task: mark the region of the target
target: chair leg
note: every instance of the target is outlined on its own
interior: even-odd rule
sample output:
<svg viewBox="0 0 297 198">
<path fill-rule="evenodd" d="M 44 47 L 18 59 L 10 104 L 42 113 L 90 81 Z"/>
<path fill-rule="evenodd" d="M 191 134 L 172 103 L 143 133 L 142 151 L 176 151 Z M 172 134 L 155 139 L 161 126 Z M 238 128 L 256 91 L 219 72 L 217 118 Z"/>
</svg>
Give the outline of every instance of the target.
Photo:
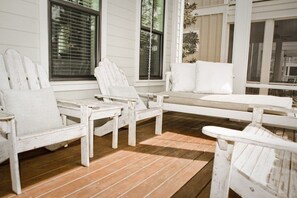
<svg viewBox="0 0 297 198">
<path fill-rule="evenodd" d="M 118 148 L 118 130 L 119 126 L 118 124 L 119 118 L 118 116 L 114 116 L 113 119 L 113 126 L 112 141 L 112 148 L 114 149 Z"/>
<path fill-rule="evenodd" d="M 89 158 L 90 156 L 89 151 L 89 147 L 88 140 L 89 142 L 88 135 L 81 137 L 81 164 L 84 166 L 88 167 L 89 165 Z"/>
<path fill-rule="evenodd" d="M 90 157 L 89 155 L 90 158 L 94 157 L 94 120 L 90 120 L 89 123 L 89 127 L 88 131 L 89 135 L 89 153 Z"/>
<path fill-rule="evenodd" d="M 130 102 L 129 100 L 128 104 L 129 112 L 129 119 L 128 136 L 128 145 L 132 146 L 136 146 L 136 121 L 135 108 L 136 102 Z"/>
<path fill-rule="evenodd" d="M 11 128 L 11 133 L 8 134 L 9 148 L 10 169 L 11 173 L 12 186 L 12 190 L 17 194 L 21 194 L 21 185 L 20 178 L 19 163 L 17 149 L 16 133 L 15 128 L 15 122 L 16 121 L 12 120 L 10 130 Z"/>
<path fill-rule="evenodd" d="M 91 109 L 86 106 L 82 106 L 81 109 L 82 114 L 81 117 L 81 123 L 85 124 L 85 128 L 84 126 L 83 129 L 82 129 L 85 135 L 81 137 L 81 164 L 87 167 L 89 166 L 90 150 L 89 140 L 89 136 L 92 135 L 93 137 L 93 134 L 89 134 L 90 132 L 89 123 L 90 125 L 89 117 Z M 93 124 L 94 123 L 90 124 L 93 125 Z M 92 131 L 93 133 L 93 130 Z"/>
<path fill-rule="evenodd" d="M 161 135 L 162 133 L 162 124 L 163 114 L 161 113 L 160 115 L 156 116 L 155 132 L 156 135 Z"/>
<path fill-rule="evenodd" d="M 131 118 L 128 119 L 130 119 L 129 123 L 128 132 L 128 145 L 132 146 L 136 146 L 136 122 L 135 118 L 134 120 L 131 120 Z"/>
<path fill-rule="evenodd" d="M 218 140 L 216 144 L 215 156 L 214 161 L 214 166 L 212 175 L 211 188 L 210 197 L 213 198 L 227 198 L 229 193 L 230 180 L 231 158 L 231 154 L 233 149 L 233 145 L 227 144 L 228 143 L 222 140 Z"/>
</svg>

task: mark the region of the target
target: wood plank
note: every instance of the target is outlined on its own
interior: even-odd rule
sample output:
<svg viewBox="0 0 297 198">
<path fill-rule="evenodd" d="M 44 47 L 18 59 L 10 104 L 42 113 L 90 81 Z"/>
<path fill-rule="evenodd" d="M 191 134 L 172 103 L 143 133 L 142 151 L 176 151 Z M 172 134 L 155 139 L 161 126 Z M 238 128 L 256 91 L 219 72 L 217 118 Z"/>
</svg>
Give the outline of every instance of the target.
<svg viewBox="0 0 297 198">
<path fill-rule="evenodd" d="M 172 143 L 168 145 L 168 148 L 158 148 L 157 154 L 154 152 L 143 159 L 139 160 L 139 162 L 126 167 L 118 172 L 109 175 L 103 179 L 99 179 L 102 184 L 99 188 L 95 185 L 88 186 L 75 194 L 71 194 L 70 196 L 78 197 L 85 196 L 116 197 L 123 192 L 125 192 L 126 187 L 131 188 L 131 184 L 135 184 L 145 179 L 150 175 L 153 174 L 166 166 L 166 164 L 171 162 L 172 158 L 179 155 L 171 155 L 171 152 L 174 152 L 175 149 L 171 148 Z M 178 154 L 181 155 L 181 153 Z"/>
<path fill-rule="evenodd" d="M 212 160 L 205 166 L 193 177 L 181 188 L 171 197 L 175 198 L 190 197 L 195 197 L 200 194 L 200 192 L 204 190 L 204 189 L 210 182 L 211 177 L 212 173 L 213 164 L 213 160 Z M 210 191 L 208 192 L 209 194 L 205 197 L 209 197 Z"/>
<path fill-rule="evenodd" d="M 203 169 L 210 164 L 212 164 L 212 160 L 210 163 L 209 161 L 214 158 L 212 153 L 203 153 L 203 154 L 199 156 L 195 159 L 190 164 L 168 180 L 167 180 L 157 188 L 148 195 L 148 197 L 161 197 L 172 196 L 174 195 L 176 190 L 181 189 L 185 183 L 192 179 L 193 175 L 193 172 L 197 174 L 199 172 Z M 209 173 L 213 172 L 212 171 L 212 166 L 210 166 L 208 170 Z M 190 196 L 190 192 L 188 190 L 187 192 L 188 196 Z M 208 177 L 203 176 L 199 178 L 210 178 Z M 196 182 L 199 183 L 201 182 Z"/>
<path fill-rule="evenodd" d="M 201 154 L 200 152 L 186 152 L 181 157 L 177 156 L 177 159 L 174 159 L 164 167 L 157 172 L 146 179 L 136 186 L 132 187 L 129 191 L 123 193 L 122 196 L 126 196 L 129 197 L 135 195 L 137 195 L 141 197 L 144 197 L 161 184 L 170 178 L 174 174 L 188 165 L 189 165 L 190 162 Z"/>
<path fill-rule="evenodd" d="M 291 163 L 291 167 L 290 180 L 290 184 L 289 189 L 290 187 L 289 194 L 289 198 L 292 198 L 296 196 L 297 192 L 297 184 L 296 186 L 297 182 L 297 154 L 292 154 Z M 297 137 L 297 133 L 296 132 L 295 137 Z"/>
</svg>

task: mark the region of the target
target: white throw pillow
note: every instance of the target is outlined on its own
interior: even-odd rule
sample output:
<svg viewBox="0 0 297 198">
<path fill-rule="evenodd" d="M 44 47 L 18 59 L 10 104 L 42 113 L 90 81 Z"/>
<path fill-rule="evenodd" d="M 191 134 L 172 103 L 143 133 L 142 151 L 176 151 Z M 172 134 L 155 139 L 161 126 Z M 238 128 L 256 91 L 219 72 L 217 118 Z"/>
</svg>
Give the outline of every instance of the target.
<svg viewBox="0 0 297 198">
<path fill-rule="evenodd" d="M 173 63 L 171 64 L 172 80 L 172 91 L 192 91 L 195 89 L 196 77 L 196 64 L 194 63 Z"/>
<path fill-rule="evenodd" d="M 63 126 L 61 117 L 58 109 L 56 99 L 53 91 L 50 87 L 45 89 L 33 90 L 3 90 L 1 91 L 3 102 L 4 110 L 14 114 L 16 121 L 17 135 L 20 136 L 42 132 L 51 129 L 59 128 Z"/>
<path fill-rule="evenodd" d="M 143 102 L 138 95 L 137 92 L 133 86 L 110 86 L 109 88 L 109 92 L 111 96 L 123 97 L 128 98 L 134 98 L 138 99 L 137 102 L 135 109 L 138 110 L 140 110 L 147 109 L 146 105 Z"/>
<path fill-rule="evenodd" d="M 194 91 L 196 93 L 205 93 L 226 94 L 232 94 L 233 90 L 233 64 L 227 63 L 220 63 L 201 61 L 197 61 L 196 64 L 197 64 L 196 75 L 196 87 Z"/>
</svg>

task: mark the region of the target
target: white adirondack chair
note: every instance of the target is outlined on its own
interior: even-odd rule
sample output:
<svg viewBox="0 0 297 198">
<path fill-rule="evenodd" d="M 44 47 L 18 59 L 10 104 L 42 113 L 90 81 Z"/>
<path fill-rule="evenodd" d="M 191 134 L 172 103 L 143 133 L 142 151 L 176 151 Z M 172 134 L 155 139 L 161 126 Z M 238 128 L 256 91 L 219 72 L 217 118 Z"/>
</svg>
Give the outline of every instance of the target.
<svg viewBox="0 0 297 198">
<path fill-rule="evenodd" d="M 136 93 L 134 88 L 129 86 L 127 79 L 123 71 L 114 63 L 110 61 L 106 58 L 104 58 L 95 69 L 95 75 L 102 95 L 96 95 L 97 98 L 103 98 L 104 101 L 113 102 L 117 101 L 126 104 L 126 110 L 123 111 L 119 119 L 119 128 L 129 124 L 128 140 L 128 144 L 132 146 L 136 146 L 136 122 L 144 119 L 156 117 L 155 134 L 160 136 L 162 132 L 162 124 L 163 110 L 162 112 L 163 98 L 165 96 L 148 93 L 144 94 Z M 101 136 L 106 134 L 112 131 L 112 123 L 108 122 L 103 126 L 95 128 L 95 135 Z M 152 98 L 157 96 L 157 107 L 147 108 L 143 103 L 138 95 Z"/>
<path fill-rule="evenodd" d="M 0 131 L 5 134 L 5 136 L 1 136 L 0 143 L 1 160 L 5 160 L 7 156 L 7 153 L 1 145 L 9 145 L 9 156 L 13 191 L 20 195 L 21 191 L 21 187 L 19 170 L 18 153 L 34 149 L 79 138 L 81 139 L 81 164 L 85 166 L 89 166 L 88 124 L 89 111 L 87 106 L 80 106 L 81 110 L 81 123 L 68 126 L 61 122 L 61 126 L 57 128 L 40 131 L 29 132 L 23 131 L 21 135 L 16 129 L 18 120 L 15 120 L 13 115 L 5 113 L 6 106 L 8 99 L 4 101 L 4 90 L 12 89 L 17 91 L 15 92 L 20 92 L 24 90 L 31 90 L 26 92 L 31 96 L 33 92 L 37 92 L 45 90 L 50 86 L 47 75 L 39 65 L 35 65 L 28 57 L 22 56 L 16 51 L 12 49 L 8 49 L 5 54 L 5 65 L 1 54 L 0 59 L 0 84 L 1 96 L 0 105 L 2 105 L 1 109 L 5 111 L 0 112 Z M 36 123 L 33 128 L 37 126 L 40 123 Z M 23 98 L 17 98 L 20 102 Z M 31 112 L 26 112 L 29 116 Z M 36 118 L 32 117 L 33 122 Z M 3 140 L 7 135 L 8 138 Z"/>
<path fill-rule="evenodd" d="M 202 129 L 203 133 L 217 139 L 211 189 L 211 198 L 228 197 L 229 189 L 230 188 L 243 197 L 297 197 L 297 143 L 283 139 L 261 126 L 263 111 L 262 107 L 255 107 L 253 113 L 253 122 L 246 127 L 243 131 L 233 130 L 219 127 L 207 126 Z M 279 108 L 268 107 L 268 110 L 279 111 Z"/>
</svg>

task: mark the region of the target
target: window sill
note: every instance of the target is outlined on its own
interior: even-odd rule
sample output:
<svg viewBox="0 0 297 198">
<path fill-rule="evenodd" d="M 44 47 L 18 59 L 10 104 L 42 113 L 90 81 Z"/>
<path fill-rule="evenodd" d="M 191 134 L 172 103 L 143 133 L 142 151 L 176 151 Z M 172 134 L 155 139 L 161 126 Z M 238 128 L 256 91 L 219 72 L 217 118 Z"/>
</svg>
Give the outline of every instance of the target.
<svg viewBox="0 0 297 198">
<path fill-rule="evenodd" d="M 64 82 L 59 81 L 50 82 L 50 83 L 54 91 L 58 92 L 67 91 L 73 91 L 84 90 L 88 90 L 99 89 L 98 86 L 97 81 L 62 81 Z"/>
<path fill-rule="evenodd" d="M 151 81 L 147 80 L 138 80 L 134 82 L 134 86 L 136 87 L 140 87 L 153 86 L 165 86 L 165 80 L 149 80 Z"/>
</svg>

